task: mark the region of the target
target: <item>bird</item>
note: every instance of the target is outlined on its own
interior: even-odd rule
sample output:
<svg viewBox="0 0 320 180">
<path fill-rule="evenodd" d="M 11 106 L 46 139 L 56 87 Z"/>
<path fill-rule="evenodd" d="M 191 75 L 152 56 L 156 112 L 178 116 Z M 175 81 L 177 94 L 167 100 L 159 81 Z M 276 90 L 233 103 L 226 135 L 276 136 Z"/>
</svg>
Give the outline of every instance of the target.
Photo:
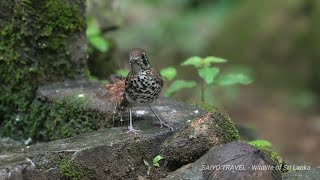
<svg viewBox="0 0 320 180">
<path fill-rule="evenodd" d="M 152 112 L 157 118 L 160 122 L 161 127 L 165 126 L 173 130 L 173 128 L 171 125 L 160 118 L 150 105 L 154 101 L 159 98 L 163 85 L 163 80 L 159 72 L 154 68 L 150 64 L 146 54 L 145 50 L 138 48 L 134 48 L 129 53 L 129 60 L 130 70 L 125 80 L 125 84 L 123 96 L 120 106 L 121 110 L 129 109 L 129 124 L 127 132 L 131 132 L 137 135 L 141 130 L 133 129 L 132 114 L 132 108 L 138 106 L 148 106 Z"/>
</svg>

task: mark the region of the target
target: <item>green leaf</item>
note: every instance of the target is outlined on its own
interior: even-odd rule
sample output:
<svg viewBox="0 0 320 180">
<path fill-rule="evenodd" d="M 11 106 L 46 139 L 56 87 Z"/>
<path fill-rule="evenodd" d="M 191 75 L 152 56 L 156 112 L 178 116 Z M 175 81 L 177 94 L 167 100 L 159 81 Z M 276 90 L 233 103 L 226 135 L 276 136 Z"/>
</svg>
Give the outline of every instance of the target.
<svg viewBox="0 0 320 180">
<path fill-rule="evenodd" d="M 194 81 L 177 80 L 170 84 L 170 85 L 167 89 L 165 93 L 164 94 L 165 97 L 168 97 L 174 93 L 184 88 L 191 88 L 196 86 L 196 82 Z"/>
<path fill-rule="evenodd" d="M 253 82 L 253 79 L 250 77 L 244 74 L 240 73 L 231 73 L 233 74 L 229 74 L 222 76 L 218 77 L 215 82 L 217 85 L 224 86 L 239 84 L 247 85 Z"/>
<path fill-rule="evenodd" d="M 128 75 L 129 71 L 127 70 L 119 69 L 121 70 L 117 70 L 116 73 L 117 74 L 123 77 L 126 77 Z"/>
<path fill-rule="evenodd" d="M 109 48 L 109 42 L 101 36 L 97 35 L 97 36 L 88 37 L 90 38 L 88 39 L 90 44 L 97 49 L 102 52 L 107 52 Z"/>
<path fill-rule="evenodd" d="M 181 65 L 184 66 L 191 65 L 197 68 L 200 68 L 202 65 L 202 60 L 203 62 L 202 58 L 201 58 L 197 56 L 193 56 L 195 57 L 191 57 L 184 61 Z"/>
<path fill-rule="evenodd" d="M 164 159 L 161 155 L 157 155 L 153 160 L 153 166 L 158 167 L 159 167 L 159 161 L 163 159 Z"/>
<path fill-rule="evenodd" d="M 95 36 L 100 34 L 100 30 L 98 24 L 95 20 L 96 19 L 90 18 L 89 19 L 87 23 L 89 24 L 87 26 L 86 33 L 89 39 L 91 36 Z"/>
<path fill-rule="evenodd" d="M 255 140 L 248 142 L 249 144 L 254 146 L 257 147 L 262 148 L 260 147 L 265 148 L 273 146 L 272 145 L 269 141 L 265 140 Z"/>
<path fill-rule="evenodd" d="M 191 57 L 184 61 L 181 65 L 185 66 L 187 65 L 191 65 L 197 68 L 203 67 L 207 67 L 211 65 L 211 63 L 223 63 L 227 61 L 228 60 L 224 60 L 226 59 L 211 56 L 205 57 L 207 58 L 203 58 L 196 56 L 192 57 Z"/>
<path fill-rule="evenodd" d="M 214 81 L 214 79 L 218 74 L 220 70 L 218 69 L 220 68 L 212 67 L 206 67 L 198 70 L 199 75 L 206 83 L 207 84 L 209 85 L 210 84 Z"/>
<path fill-rule="evenodd" d="M 173 67 L 167 67 L 169 68 L 165 68 L 160 71 L 161 76 L 168 80 L 170 80 L 174 79 L 175 75 L 176 77 L 177 72 L 175 68 Z"/>
<path fill-rule="evenodd" d="M 212 63 L 224 63 L 228 61 L 222 58 L 210 56 L 209 56 L 205 58 L 204 59 L 204 64 L 206 65 L 210 65 Z"/>
</svg>

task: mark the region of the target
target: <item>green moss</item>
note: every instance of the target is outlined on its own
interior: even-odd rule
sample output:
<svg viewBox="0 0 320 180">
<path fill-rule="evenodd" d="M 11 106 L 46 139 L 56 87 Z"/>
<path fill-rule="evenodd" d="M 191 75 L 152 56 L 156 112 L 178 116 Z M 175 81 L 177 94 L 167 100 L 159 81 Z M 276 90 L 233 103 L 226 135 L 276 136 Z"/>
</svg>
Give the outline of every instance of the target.
<svg viewBox="0 0 320 180">
<path fill-rule="evenodd" d="M 33 119 L 29 119 L 29 112 L 34 111 L 32 105 L 35 95 L 38 86 L 46 82 L 58 81 L 70 78 L 76 78 L 85 74 L 86 66 L 85 61 L 81 62 L 71 57 L 71 55 L 66 44 L 66 39 L 74 34 L 84 33 L 86 26 L 85 18 L 81 16 L 79 3 L 70 4 L 64 0 L 49 0 L 45 1 L 39 0 L 23 0 L 17 2 L 13 10 L 13 16 L 0 31 L 0 91 L 0 126 L 3 119 L 3 128 L 2 135 L 19 137 L 23 138 L 27 137 L 25 133 L 25 124 L 33 124 Z"/>
<path fill-rule="evenodd" d="M 240 140 L 240 136 L 237 129 L 236 129 L 234 124 L 231 120 L 229 116 L 227 114 L 223 113 L 222 115 L 224 118 L 224 122 L 221 126 L 220 124 L 221 129 L 225 131 L 226 133 L 224 134 L 226 134 L 224 138 L 225 141 L 227 142 L 236 141 Z"/>
<path fill-rule="evenodd" d="M 30 119 L 29 123 L 24 123 L 24 130 L 23 135 L 31 138 L 36 141 L 47 141 L 70 137 L 74 136 L 78 134 L 99 129 L 102 125 L 98 122 L 103 122 L 105 117 L 102 115 L 93 111 L 92 111 L 85 106 L 90 103 L 90 99 L 83 96 L 80 94 L 76 96 L 68 96 L 61 100 L 57 100 L 53 102 L 48 102 L 36 100 L 32 103 L 30 115 L 27 119 Z"/>
<path fill-rule="evenodd" d="M 81 165 L 71 161 L 72 160 L 68 157 L 65 157 L 60 161 L 58 165 L 60 170 L 64 175 L 65 176 L 72 179 L 73 180 L 79 180 L 85 175 L 85 171 L 83 167 Z"/>
<path fill-rule="evenodd" d="M 234 124 L 228 115 L 225 113 L 220 112 L 218 108 L 215 106 L 213 106 L 208 104 L 203 103 L 203 104 L 197 105 L 199 106 L 203 109 L 209 112 L 214 113 L 220 113 L 224 120 L 224 122 L 219 125 L 220 129 L 228 133 L 224 133 L 226 137 L 222 138 L 226 141 L 224 142 L 229 142 L 233 141 L 240 140 L 240 137 L 237 129 L 236 129 Z"/>
<path fill-rule="evenodd" d="M 288 171 L 284 168 L 285 164 L 284 159 L 276 152 L 272 150 L 271 151 L 271 147 L 262 146 L 250 143 L 247 143 L 261 150 L 267 154 L 276 164 L 276 166 L 281 167 L 281 172 L 285 172 Z"/>
</svg>

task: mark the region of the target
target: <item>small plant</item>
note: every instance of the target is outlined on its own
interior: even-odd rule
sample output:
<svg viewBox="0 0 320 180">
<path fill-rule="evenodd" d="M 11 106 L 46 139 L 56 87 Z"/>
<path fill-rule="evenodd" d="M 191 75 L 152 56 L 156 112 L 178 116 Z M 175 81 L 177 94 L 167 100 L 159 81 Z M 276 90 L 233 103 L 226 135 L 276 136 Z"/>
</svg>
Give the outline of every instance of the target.
<svg viewBox="0 0 320 180">
<path fill-rule="evenodd" d="M 227 62 L 226 60 L 221 58 L 210 56 L 205 58 L 201 58 L 201 57 L 196 56 L 187 59 L 180 65 L 185 66 L 192 66 L 196 68 L 199 76 L 200 76 L 201 80 L 200 86 L 201 90 L 201 100 L 203 104 L 205 101 L 205 92 L 208 87 L 219 86 L 226 86 L 238 84 L 248 85 L 249 84 L 253 81 L 250 77 L 244 74 L 240 73 L 236 73 L 236 72 L 223 75 L 220 75 L 220 69 L 217 67 L 212 66 L 212 64 L 223 63 Z"/>
<path fill-rule="evenodd" d="M 153 166 L 155 167 L 159 167 L 160 165 L 159 164 L 160 160 L 164 159 L 161 155 L 157 155 L 153 160 Z"/>
<path fill-rule="evenodd" d="M 152 173 L 150 172 L 156 168 L 160 167 L 159 163 L 160 161 L 160 160 L 164 159 L 161 155 L 157 155 L 153 160 L 153 167 L 151 166 L 150 165 L 145 159 L 143 161 L 145 165 L 147 168 L 147 174 L 149 177 L 149 175 Z"/>
</svg>

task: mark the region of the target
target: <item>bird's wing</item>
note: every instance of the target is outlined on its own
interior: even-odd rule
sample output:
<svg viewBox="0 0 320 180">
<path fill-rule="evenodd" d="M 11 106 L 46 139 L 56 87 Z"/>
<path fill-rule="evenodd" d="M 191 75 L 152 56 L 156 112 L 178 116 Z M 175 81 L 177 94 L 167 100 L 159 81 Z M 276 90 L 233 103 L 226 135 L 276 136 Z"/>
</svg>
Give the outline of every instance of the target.
<svg viewBox="0 0 320 180">
<path fill-rule="evenodd" d="M 125 80 L 125 89 L 127 89 L 130 85 L 131 87 L 131 82 L 128 80 L 131 79 L 132 73 L 131 71 L 130 71 L 127 76 Z"/>
<path fill-rule="evenodd" d="M 156 76 L 156 80 L 157 78 L 160 82 L 160 85 L 162 88 L 163 84 L 163 80 L 161 75 L 160 74 L 155 68 L 151 67 L 151 71 L 150 71 L 155 78 Z"/>
</svg>

